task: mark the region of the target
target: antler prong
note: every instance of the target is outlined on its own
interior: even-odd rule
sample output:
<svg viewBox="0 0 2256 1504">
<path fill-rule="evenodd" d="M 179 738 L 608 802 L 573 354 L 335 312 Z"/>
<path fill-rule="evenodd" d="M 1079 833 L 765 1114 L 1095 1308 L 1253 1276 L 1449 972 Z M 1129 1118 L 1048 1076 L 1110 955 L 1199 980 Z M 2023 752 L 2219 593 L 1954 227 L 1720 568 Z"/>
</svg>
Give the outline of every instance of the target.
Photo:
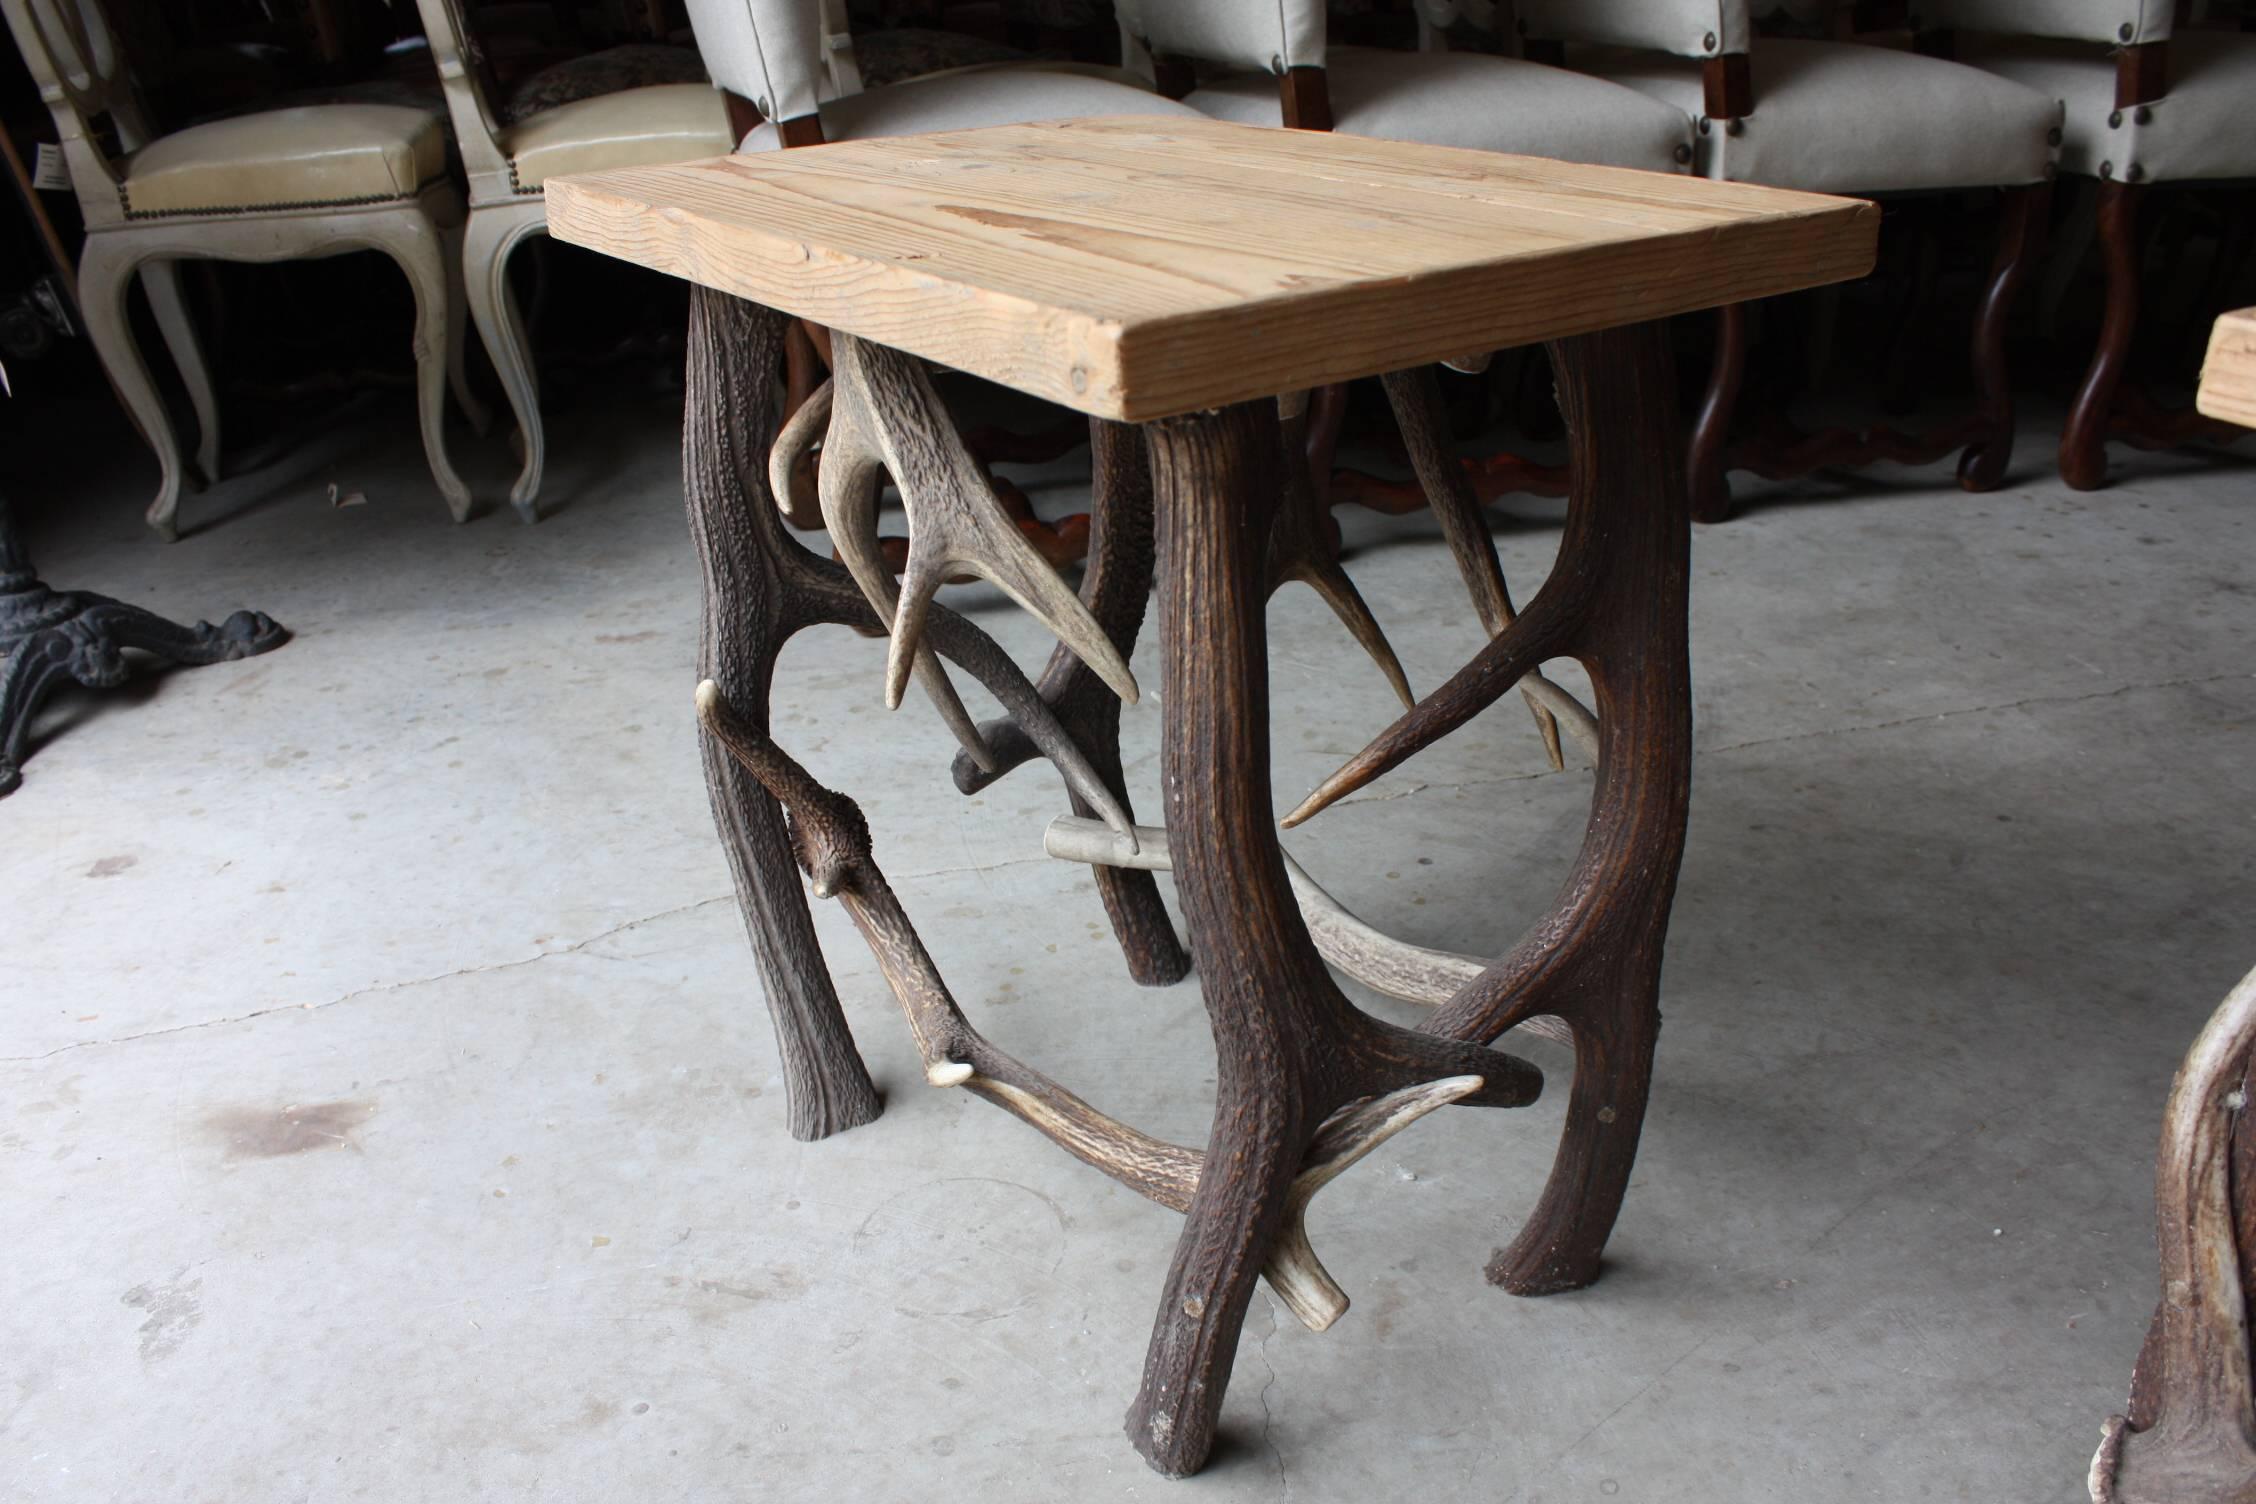
<svg viewBox="0 0 2256 1504">
<path fill-rule="evenodd" d="M 1283 1223 L 1262 1273 L 1285 1306 L 1312 1332 L 1327 1331 L 1349 1307 L 1348 1297 L 1319 1260 L 1306 1234 L 1305 1214 L 1315 1195 L 1352 1165 L 1423 1116 L 1481 1090 L 1485 1083 L 1480 1076 L 1457 1076 L 1423 1083 L 1343 1108 L 1320 1128 L 1303 1167 L 1287 1191 Z"/>
<path fill-rule="evenodd" d="M 1303 390 L 1278 398 L 1280 459 L 1283 493 L 1272 527 L 1267 556 L 1267 589 L 1271 596 L 1288 581 L 1298 580 L 1316 591 L 1378 667 L 1406 709 L 1416 700 L 1398 657 L 1361 594 L 1334 554 L 1327 508 L 1319 496 L 1305 459 L 1310 394 Z"/>
<path fill-rule="evenodd" d="M 1104 630 L 1002 507 L 986 475 L 963 442 L 921 364 L 912 356 L 834 332 L 836 402 L 855 410 L 901 494 L 909 520 L 910 554 L 901 584 L 901 607 L 893 618 L 887 684 L 888 703 L 896 703 L 906 680 L 908 656 L 923 626 L 927 601 L 950 572 L 966 571 L 988 580 L 1039 620 L 1128 703 L 1139 698 L 1134 676 Z"/>
</svg>

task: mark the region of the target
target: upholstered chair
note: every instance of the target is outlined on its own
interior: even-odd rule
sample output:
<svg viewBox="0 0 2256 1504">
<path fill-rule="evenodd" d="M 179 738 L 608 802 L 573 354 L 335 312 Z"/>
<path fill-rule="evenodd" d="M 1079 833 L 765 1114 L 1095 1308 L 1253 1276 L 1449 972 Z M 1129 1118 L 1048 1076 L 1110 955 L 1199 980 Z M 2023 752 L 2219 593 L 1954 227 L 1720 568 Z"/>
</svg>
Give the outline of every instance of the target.
<svg viewBox="0 0 2256 1504">
<path fill-rule="evenodd" d="M 2007 313 L 2041 243 L 2062 119 L 2058 101 L 2007 79 L 1911 51 L 1847 41 L 1757 37 L 1751 0 L 1518 0 L 1518 29 L 1530 54 L 1561 61 L 1666 102 L 1695 122 L 1698 171 L 1712 178 L 1815 191 L 1883 197 L 1960 190 L 1998 190 L 2002 231 L 1971 341 L 1977 408 L 1970 416 L 1916 436 L 1869 429 L 1806 437 L 1787 444 L 1730 442 L 1748 342 L 1745 306 L 1723 308 L 1711 381 L 1694 427 L 1688 464 L 1694 516 L 1719 521 L 1731 512 L 1726 470 L 1751 467 L 1772 478 L 1881 460 L 1925 462 L 1962 447 L 1957 478 L 1967 490 L 1989 490 L 2002 479 L 2012 452 L 2014 409 L 2003 346 Z M 1825 6 L 1800 3 L 1796 14 L 1808 22 Z"/>
<path fill-rule="evenodd" d="M 527 237 L 547 232 L 543 184 L 551 176 L 727 154 L 732 140 L 726 110 L 711 88 L 701 81 L 642 85 L 572 98 L 524 113 L 511 124 L 500 124 L 487 94 L 460 0 L 418 0 L 425 31 L 440 77 L 470 189 L 468 225 L 460 255 L 469 308 L 512 407 L 523 446 L 521 468 L 510 494 L 511 505 L 527 523 L 535 520 L 546 451 L 535 367 L 507 270 L 511 254 Z"/>
<path fill-rule="evenodd" d="M 446 140 L 439 118 L 420 109 L 374 104 L 310 105 L 231 117 L 152 136 L 138 107 L 129 67 L 95 0 L 0 0 L 14 38 L 53 118 L 87 233 L 75 289 L 89 340 L 122 400 L 160 461 L 161 481 L 146 518 L 161 537 L 175 538 L 184 464 L 171 414 L 136 344 L 128 317 L 127 290 L 138 275 L 190 397 L 199 426 L 198 469 L 206 480 L 218 477 L 220 441 L 216 394 L 181 293 L 175 262 L 186 257 L 258 262 L 320 258 L 366 248 L 383 251 L 397 263 L 414 289 L 418 408 L 429 466 L 453 517 L 466 517 L 472 497 L 445 452 L 444 409 L 449 379 L 477 422 L 484 417 L 460 381 L 462 323 L 452 273 L 452 237 L 463 221 L 462 198 L 446 176 Z"/>
<path fill-rule="evenodd" d="M 1195 113 L 1116 70 L 1040 59 L 961 67 L 864 90 L 843 0 L 687 0 L 693 29 L 714 83 L 729 101 L 741 152 L 761 152 L 843 140 L 1103 115 L 1191 116 Z M 786 415 L 794 413 L 819 384 L 828 361 L 826 332 L 816 326 L 794 322 L 786 346 Z M 1041 435 L 977 434 L 974 449 L 982 459 L 1052 459 L 1087 438 L 1087 424 L 1076 416 Z M 822 526 L 811 496 L 811 456 L 782 502 L 787 518 L 802 529 Z M 1080 545 L 1046 532 L 1008 487 L 1003 493 L 1048 553 L 1074 554 Z"/>
<path fill-rule="evenodd" d="M 2124 371 L 2139 318 L 2142 209 L 2150 189 L 2256 177 L 2256 36 L 2210 29 L 2174 34 L 2172 0 L 1938 0 L 1917 6 L 1921 47 L 1948 55 L 2060 101 L 2066 112 L 2061 171 L 2096 180 L 2098 238 L 2106 277 L 2106 302 L 2097 347 L 2075 398 L 2059 447 L 2060 473 L 2074 489 L 2103 486 L 2107 473 L 2106 443 L 2111 436 L 2147 448 L 2193 438 L 2225 438 L 2243 433 L 2192 415 L 2162 413 L 2125 385 Z"/>
</svg>

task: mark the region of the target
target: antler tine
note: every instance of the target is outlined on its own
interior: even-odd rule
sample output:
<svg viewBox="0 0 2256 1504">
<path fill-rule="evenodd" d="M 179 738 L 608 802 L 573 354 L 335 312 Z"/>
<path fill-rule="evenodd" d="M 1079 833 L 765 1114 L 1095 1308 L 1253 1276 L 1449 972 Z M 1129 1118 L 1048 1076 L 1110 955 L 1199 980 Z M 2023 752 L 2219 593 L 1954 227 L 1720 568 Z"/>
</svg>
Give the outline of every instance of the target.
<svg viewBox="0 0 2256 1504">
<path fill-rule="evenodd" d="M 803 479 L 809 468 L 801 463 L 809 457 L 830 419 L 833 403 L 833 380 L 827 377 L 787 420 L 770 447 L 768 463 L 769 490 L 786 517 L 795 521 L 818 515 L 818 502 L 805 494 Z"/>
<path fill-rule="evenodd" d="M 1293 828 L 1456 730 L 1520 682 L 1566 638 L 1569 620 L 1566 610 L 1540 596 L 1514 623 L 1482 648 L 1475 658 L 1428 698 L 1406 713 L 1326 780 L 1281 822 Z"/>
<path fill-rule="evenodd" d="M 909 551 L 892 628 L 886 683 L 888 705 L 898 704 L 933 595 L 951 571 L 967 571 L 990 581 L 1038 619 L 1124 700 L 1133 703 L 1140 693 L 1127 663 L 1097 620 L 1001 507 L 986 476 L 964 444 L 922 366 L 914 357 L 833 331 L 838 404 L 854 408 L 901 494 L 909 522 Z"/>
<path fill-rule="evenodd" d="M 1013 1113 L 1060 1147 L 1139 1193 L 1180 1213 L 1190 1207 L 1204 1164 L 1204 1154 L 1153 1138 L 1105 1114 L 985 1040 L 964 1017 L 872 856 L 867 825 L 853 800 L 827 789 L 769 737 L 738 714 L 711 680 L 696 689 L 700 724 L 788 810 L 795 852 L 820 896 L 839 898 L 871 947 L 908 1020 L 931 1086 L 965 1088 Z M 1342 1108 L 1319 1128 L 1287 1193 L 1283 1227 L 1262 1271 L 1281 1299 L 1313 1331 L 1327 1330 L 1348 1307 L 1348 1299 L 1318 1259 L 1306 1236 L 1305 1210 L 1315 1195 L 1347 1168 L 1420 1116 L 1483 1091 L 1484 1077 L 1458 1074 L 1419 1084 Z"/>
<path fill-rule="evenodd" d="M 1395 651 L 1356 586 L 1335 557 L 1328 530 L 1328 517 L 1305 460 L 1308 394 L 1301 392 L 1278 398 L 1280 455 L 1283 495 L 1273 523 L 1268 556 L 1268 591 L 1272 596 L 1285 582 L 1298 580 L 1316 591 L 1376 664 L 1407 710 L 1417 701 Z"/>
<path fill-rule="evenodd" d="M 1449 442 L 1438 381 L 1429 366 L 1388 373 L 1382 380 L 1420 485 L 1436 517 L 1484 629 L 1493 639 L 1516 620 L 1510 593 L 1476 493 Z M 1533 714 L 1552 769 L 1564 769 L 1560 737 L 1562 726 L 1593 765 L 1598 757 L 1596 718 L 1569 692 L 1547 678 L 1538 667 L 1531 670 L 1520 688 Z"/>
<path fill-rule="evenodd" d="M 889 626 L 896 620 L 897 589 L 880 550 L 876 519 L 882 461 L 854 403 L 835 401 L 833 377 L 794 415 L 794 424 L 819 401 L 830 417 L 817 484 L 822 517 L 841 559 L 881 622 Z M 992 772 L 999 765 L 944 669 L 928 647 L 919 647 L 914 656 L 914 670 L 951 733 L 977 765 Z M 788 483 L 788 469 L 780 482 L 775 473 L 778 462 L 785 463 L 781 439 L 771 452 L 771 486 Z M 899 695 L 888 694 L 889 709 L 898 707 Z"/>
<path fill-rule="evenodd" d="M 1385 1141 L 1429 1113 L 1480 1091 L 1485 1083 L 1481 1076 L 1458 1076 L 1426 1082 L 1343 1108 L 1320 1128 L 1303 1168 L 1289 1186 L 1282 1225 L 1262 1273 L 1285 1306 L 1311 1331 L 1326 1332 L 1349 1307 L 1350 1301 L 1321 1262 L 1309 1241 L 1305 1223 L 1306 1210 L 1318 1192 Z"/>
</svg>

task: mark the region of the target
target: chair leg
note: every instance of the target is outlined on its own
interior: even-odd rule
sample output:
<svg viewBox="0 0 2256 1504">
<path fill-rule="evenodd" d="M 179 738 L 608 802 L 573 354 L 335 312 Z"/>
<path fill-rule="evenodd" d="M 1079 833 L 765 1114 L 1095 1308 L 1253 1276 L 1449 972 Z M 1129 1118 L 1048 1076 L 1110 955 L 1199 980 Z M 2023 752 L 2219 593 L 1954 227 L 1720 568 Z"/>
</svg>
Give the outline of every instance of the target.
<svg viewBox="0 0 2256 1504">
<path fill-rule="evenodd" d="M 1725 465 L 1726 445 L 1745 373 L 1747 329 L 1746 304 L 1730 304 L 1718 309 L 1717 343 L 1710 380 L 1691 434 L 1687 473 L 1691 517 L 1701 523 L 1724 522 L 1732 516 L 1732 499 Z"/>
<path fill-rule="evenodd" d="M 197 472 L 204 483 L 216 482 L 220 475 L 220 431 L 214 385 L 183 296 L 177 261 L 154 258 L 139 264 L 139 277 L 171 357 L 187 389 L 198 424 Z"/>
<path fill-rule="evenodd" d="M 521 311 L 508 276 L 509 256 L 516 245 L 535 225 L 473 210 L 464 236 L 461 269 L 469 309 L 510 404 L 523 446 L 522 468 L 510 494 L 511 505 L 528 524 L 538 519 L 537 496 L 544 467 L 545 441 L 539 406 L 536 372 L 525 335 Z"/>
<path fill-rule="evenodd" d="M 2098 232 L 2106 275 L 2106 302 L 2097 349 L 2071 410 L 2059 447 L 2059 468 L 2064 479 L 2072 489 L 2091 491 L 2105 484 L 2107 467 L 2105 445 L 2109 422 L 2137 322 L 2140 290 L 2139 210 L 2143 187 L 2107 180 L 2098 186 Z"/>
<path fill-rule="evenodd" d="M 2005 347 L 2006 326 L 2022 282 L 2041 253 L 2049 205 L 2049 183 L 2009 190 L 2002 202 L 2000 238 L 1989 285 L 1975 324 L 1972 359 L 1984 435 L 1963 450 L 1958 468 L 1959 484 L 1968 492 L 1990 491 L 2002 480 L 2013 450 L 2015 409 Z"/>
<path fill-rule="evenodd" d="M 468 419 L 475 434 L 482 439 L 490 432 L 493 414 L 468 383 L 465 359 L 469 319 L 466 315 L 466 293 L 462 252 L 467 228 L 458 226 L 446 232 L 447 242 L 443 261 L 449 276 L 448 295 L 450 312 L 448 326 L 447 373 L 449 386 L 457 404 Z"/>
<path fill-rule="evenodd" d="M 79 270 L 81 310 L 89 340 L 124 405 L 157 456 L 161 472 L 160 487 L 145 516 L 149 526 L 168 542 L 177 538 L 176 514 L 182 481 L 182 460 L 172 420 L 133 339 L 126 306 L 127 289 L 136 269 L 136 255 L 110 235 L 90 235 Z"/>
<path fill-rule="evenodd" d="M 451 463 L 444 440 L 449 327 L 454 311 L 448 296 L 450 278 L 445 267 L 448 236 L 427 216 L 418 212 L 394 217 L 381 229 L 372 228 L 370 239 L 393 258 L 407 278 L 416 298 L 416 323 L 413 348 L 417 369 L 418 412 L 427 458 L 436 483 L 455 522 L 467 520 L 473 495 Z"/>
</svg>

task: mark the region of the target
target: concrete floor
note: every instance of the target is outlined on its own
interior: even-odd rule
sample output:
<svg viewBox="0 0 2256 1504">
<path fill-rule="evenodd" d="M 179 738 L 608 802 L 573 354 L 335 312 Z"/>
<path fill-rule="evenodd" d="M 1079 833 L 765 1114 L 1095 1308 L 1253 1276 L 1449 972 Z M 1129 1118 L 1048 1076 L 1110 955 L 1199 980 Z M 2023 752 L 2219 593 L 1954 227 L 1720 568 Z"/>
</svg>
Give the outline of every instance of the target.
<svg viewBox="0 0 2256 1504">
<path fill-rule="evenodd" d="M 1731 1501 L 2073 1500 L 2153 1303 L 2150 1163 L 2164 1089 L 2198 1023 L 2256 957 L 2256 471 L 2247 461 L 2128 456 L 2112 491 L 2073 496 L 2047 470 L 2053 414 L 2032 413 L 2014 485 L 1967 498 L 1937 469 L 1795 488 L 1694 543 L 1699 759 L 1653 1112 L 1606 1278 L 1585 1293 L 1521 1302 L 1479 1276 L 1541 1185 L 1565 1092 L 1521 1113 L 1442 1113 L 1394 1141 L 1318 1202 L 1313 1233 L 1355 1310 L 1320 1338 L 1256 1297 L 1213 1465 L 1184 1486 L 1149 1474 L 1120 1431 L 1177 1222 L 976 1101 L 927 1088 L 876 968 L 835 905 L 817 911 L 848 1009 L 890 1105 L 879 1123 L 815 1146 L 787 1138 L 773 1045 L 706 807 L 690 731 L 697 585 L 679 506 L 674 413 L 646 398 L 552 428 L 551 520 L 526 529 L 500 507 L 450 528 L 400 405 L 387 400 L 186 505 L 192 536 L 167 549 L 138 527 L 152 468 L 122 428 L 34 522 L 46 576 L 194 617 L 257 604 L 298 633 L 278 654 L 58 703 L 0 824 L 0 1175 L 10 1297 L 0 1308 L 0 1499 L 133 1501 L 732 1499 Z M 887 869 L 966 1007 L 997 1039 L 1126 1119 L 1185 1142 L 1203 1137 L 1212 1061 L 1196 985 L 1145 993 L 1126 982 L 1085 874 L 1044 860 L 1038 838 L 1062 796 L 1039 768 L 965 801 L 944 783 L 945 735 L 921 701 L 884 715 L 877 646 L 834 631 L 801 640 L 779 688 L 783 740 L 868 809 Z M 1524 712 L 1514 700 L 1290 840 L 1324 883 L 1370 918 L 1428 944 L 1493 951 L 1547 900 L 1573 852 L 1589 778 L 1546 773 Z M 1295 798 L 1393 715 L 1383 684 L 1309 594 L 1273 608 L 1278 792 Z M 1351 565 L 1425 690 L 1470 652 L 1475 630 L 1429 522 L 1353 516 Z M 1500 538 L 1524 599 L 1556 544 L 1547 504 L 1515 503 Z M 1128 712 L 1131 777 L 1155 809 L 1157 706 Z M 960 598 L 1030 664 L 1044 643 L 989 595 Z M 459 439 L 485 497 L 504 486 L 506 447 Z M 1564 1054 L 1525 1046 L 1563 1086 Z"/>
</svg>

